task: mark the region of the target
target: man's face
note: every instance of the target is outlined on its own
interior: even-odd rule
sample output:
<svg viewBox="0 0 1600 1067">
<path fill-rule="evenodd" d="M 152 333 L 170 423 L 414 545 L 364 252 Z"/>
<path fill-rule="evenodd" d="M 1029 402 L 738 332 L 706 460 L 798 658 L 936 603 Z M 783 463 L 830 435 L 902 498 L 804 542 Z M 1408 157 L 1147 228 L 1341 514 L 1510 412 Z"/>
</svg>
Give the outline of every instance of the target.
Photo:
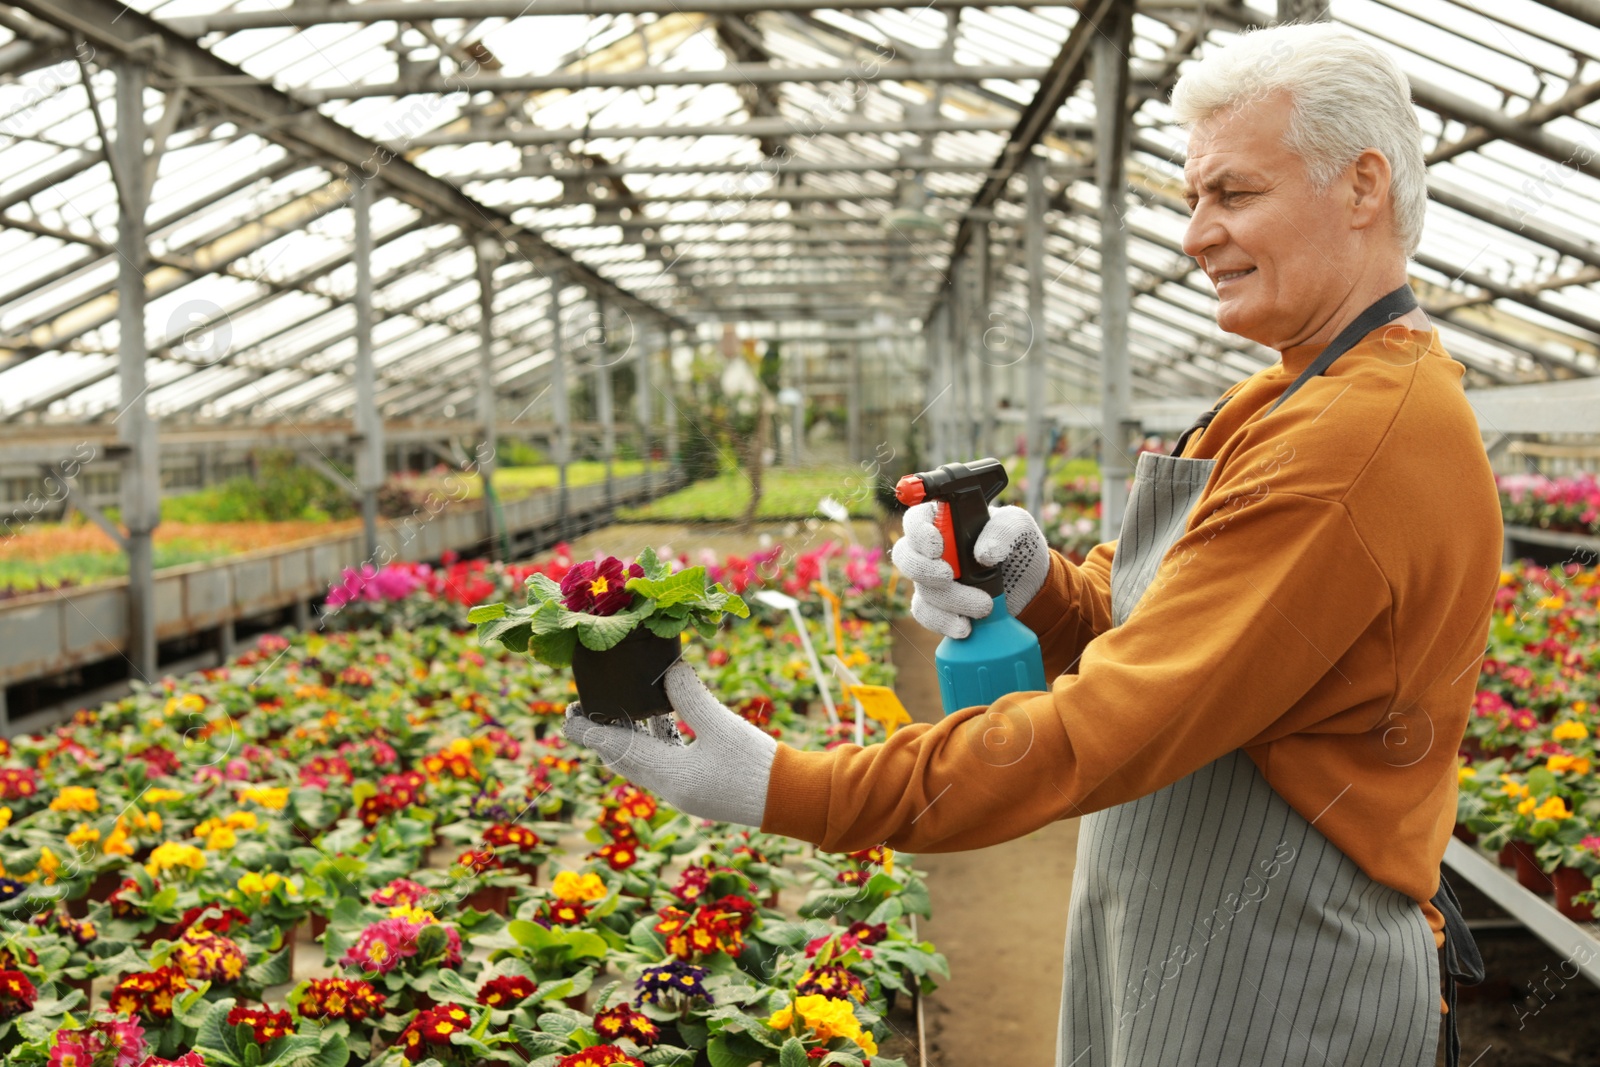
<svg viewBox="0 0 1600 1067">
<path fill-rule="evenodd" d="M 1337 179 L 1326 192 L 1315 192 L 1302 159 L 1283 145 L 1293 103 L 1281 92 L 1217 113 L 1192 128 L 1185 172 L 1185 195 L 1193 213 L 1182 247 L 1211 279 L 1219 299 L 1217 322 L 1222 329 L 1279 350 L 1307 341 L 1342 303 L 1356 279 L 1357 231 L 1351 228 L 1349 182 Z"/>
</svg>

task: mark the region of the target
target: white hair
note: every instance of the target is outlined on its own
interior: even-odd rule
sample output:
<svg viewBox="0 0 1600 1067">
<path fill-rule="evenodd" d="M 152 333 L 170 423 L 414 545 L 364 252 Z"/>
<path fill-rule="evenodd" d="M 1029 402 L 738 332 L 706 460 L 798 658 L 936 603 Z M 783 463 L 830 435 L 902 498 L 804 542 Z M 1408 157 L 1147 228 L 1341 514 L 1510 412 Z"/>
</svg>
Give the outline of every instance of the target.
<svg viewBox="0 0 1600 1067">
<path fill-rule="evenodd" d="M 1285 146 L 1304 159 L 1313 187 L 1323 191 L 1367 148 L 1379 150 L 1389 162 L 1395 226 L 1407 258 L 1416 251 L 1422 232 L 1427 194 L 1421 127 L 1413 107 L 1408 78 L 1389 54 L 1328 23 L 1282 25 L 1247 33 L 1225 48 L 1211 52 L 1184 73 L 1174 88 L 1170 102 L 1177 120 L 1186 127 L 1254 98 L 1281 91 L 1289 94 L 1293 104 Z"/>
</svg>

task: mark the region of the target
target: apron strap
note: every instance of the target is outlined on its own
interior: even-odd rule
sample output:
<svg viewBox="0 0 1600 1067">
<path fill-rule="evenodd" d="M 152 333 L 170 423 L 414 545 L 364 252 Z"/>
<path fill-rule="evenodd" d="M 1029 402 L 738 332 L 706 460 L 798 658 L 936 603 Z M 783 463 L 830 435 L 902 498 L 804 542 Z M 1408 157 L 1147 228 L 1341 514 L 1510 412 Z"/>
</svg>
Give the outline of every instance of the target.
<svg viewBox="0 0 1600 1067">
<path fill-rule="evenodd" d="M 1171 454 L 1175 457 L 1182 457 L 1185 451 L 1186 446 L 1192 436 L 1198 433 L 1203 433 L 1230 398 L 1225 396 L 1218 401 L 1214 407 L 1197 419 L 1195 423 L 1181 434 Z"/>
<path fill-rule="evenodd" d="M 1446 1067 L 1460 1067 L 1460 1041 L 1457 1026 L 1457 985 L 1478 985 L 1485 979 L 1485 970 L 1481 954 L 1460 910 L 1459 902 L 1441 866 L 1439 889 L 1430 902 L 1442 913 L 1445 921 L 1444 980 L 1447 1015 L 1445 1021 Z"/>
<path fill-rule="evenodd" d="M 1384 296 L 1364 310 L 1358 317 L 1344 328 L 1336 337 L 1297 377 L 1285 391 L 1266 410 L 1265 414 L 1270 414 L 1297 392 L 1307 381 L 1322 374 L 1341 356 L 1375 330 L 1410 312 L 1419 305 L 1409 285 L 1405 284 Z"/>
<path fill-rule="evenodd" d="M 1414 294 L 1408 285 L 1402 285 L 1368 307 L 1339 333 L 1336 337 L 1296 378 L 1285 391 L 1262 414 L 1270 414 L 1295 393 L 1310 379 L 1321 375 L 1341 356 L 1373 331 L 1418 307 Z M 1173 450 L 1172 456 L 1182 456 L 1191 437 L 1207 428 L 1230 397 L 1223 397 L 1214 407 L 1183 432 Z"/>
</svg>

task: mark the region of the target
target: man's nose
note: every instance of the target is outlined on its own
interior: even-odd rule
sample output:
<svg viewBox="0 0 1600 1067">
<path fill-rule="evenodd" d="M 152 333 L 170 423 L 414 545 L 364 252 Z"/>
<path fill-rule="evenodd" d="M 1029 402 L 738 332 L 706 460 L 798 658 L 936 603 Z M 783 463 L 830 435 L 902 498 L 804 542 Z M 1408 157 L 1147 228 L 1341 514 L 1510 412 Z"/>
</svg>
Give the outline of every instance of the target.
<svg viewBox="0 0 1600 1067">
<path fill-rule="evenodd" d="M 1222 243 L 1223 235 L 1221 226 L 1217 223 L 1215 215 L 1206 205 L 1201 204 L 1194 209 L 1182 240 L 1182 251 L 1191 257 L 1197 259 L 1204 253 Z"/>
</svg>

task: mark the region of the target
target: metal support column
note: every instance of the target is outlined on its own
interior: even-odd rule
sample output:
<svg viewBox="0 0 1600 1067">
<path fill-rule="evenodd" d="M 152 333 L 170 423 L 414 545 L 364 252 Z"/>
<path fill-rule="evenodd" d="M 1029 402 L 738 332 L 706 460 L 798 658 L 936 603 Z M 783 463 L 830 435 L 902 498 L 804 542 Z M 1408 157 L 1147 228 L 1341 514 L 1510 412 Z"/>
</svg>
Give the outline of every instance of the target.
<svg viewBox="0 0 1600 1067">
<path fill-rule="evenodd" d="M 602 452 L 605 469 L 606 498 L 608 507 L 612 504 L 613 469 L 616 441 L 612 373 L 612 340 L 606 306 L 602 303 L 596 303 L 600 321 L 602 342 L 599 349 L 596 369 L 596 396 L 597 414 L 602 426 Z"/>
<path fill-rule="evenodd" d="M 971 300 L 968 282 L 968 260 L 963 256 L 951 269 L 950 312 L 946 320 L 948 368 L 951 385 L 949 455 L 946 461 L 963 461 L 973 458 L 968 414 L 970 399 L 967 386 L 966 357 Z"/>
<path fill-rule="evenodd" d="M 1126 102 L 1130 88 L 1127 55 L 1131 34 L 1131 9 L 1117 4 L 1092 42 L 1093 84 L 1096 107 L 1096 177 L 1101 199 L 1101 440 L 1102 541 L 1115 540 L 1121 527 L 1131 467 L 1128 451 L 1133 431 L 1131 420 L 1131 374 L 1128 349 L 1129 314 L 1131 302 L 1126 224 L 1126 160 L 1128 149 Z"/>
<path fill-rule="evenodd" d="M 927 388 L 925 392 L 925 408 L 918 421 L 924 421 L 928 451 L 924 463 L 928 468 L 950 461 L 947 421 L 952 387 L 949 370 L 948 351 L 949 330 L 947 325 L 950 312 L 949 301 L 943 301 L 924 327 Z"/>
<path fill-rule="evenodd" d="M 355 238 L 356 292 L 356 343 L 355 379 L 356 397 L 353 425 L 356 435 L 356 473 L 361 495 L 365 558 L 375 563 L 377 555 L 377 498 L 384 479 L 384 458 L 382 424 L 376 401 L 376 376 L 372 341 L 373 323 L 373 278 L 371 264 L 373 241 L 371 227 L 372 181 L 356 175 L 353 205 Z"/>
<path fill-rule="evenodd" d="M 483 489 L 485 527 L 491 560 L 501 558 L 499 538 L 505 533 L 499 529 L 496 514 L 498 500 L 493 482 L 496 466 L 497 434 L 492 352 L 493 328 L 494 269 L 503 257 L 503 247 L 497 239 L 484 234 L 477 242 L 477 271 L 479 291 L 479 347 L 480 361 L 477 412 L 482 429 L 482 442 L 475 458 Z"/>
<path fill-rule="evenodd" d="M 653 444 L 651 430 L 651 377 L 652 363 L 660 334 L 653 328 L 637 339 L 634 354 L 635 378 L 635 418 L 637 425 L 639 455 L 649 469 Z"/>
<path fill-rule="evenodd" d="M 550 282 L 549 311 L 552 343 L 551 380 L 552 409 L 555 426 L 555 453 L 558 470 L 558 526 L 562 540 L 568 539 L 568 465 L 570 461 L 571 432 L 564 343 L 561 318 L 562 272 L 552 269 L 549 274 Z"/>
<path fill-rule="evenodd" d="M 977 376 L 978 402 L 975 414 L 975 457 L 986 457 L 994 454 L 996 411 L 994 392 L 994 365 L 996 361 L 1009 362 L 1012 357 L 1003 330 L 991 332 L 993 292 L 991 272 L 991 236 L 989 223 L 981 223 L 976 227 L 971 262 L 976 287 L 973 322 L 974 334 L 972 349 L 976 357 L 975 372 Z"/>
<path fill-rule="evenodd" d="M 679 464 L 679 412 L 674 398 L 676 382 L 675 355 L 680 342 L 681 331 L 670 331 L 668 339 L 664 383 L 659 389 L 664 398 L 663 418 L 665 422 L 666 455 L 668 464 L 675 467 Z"/>
<path fill-rule="evenodd" d="M 143 96 L 149 70 L 144 63 L 129 57 L 117 65 L 117 140 L 109 148 L 119 192 L 119 216 L 117 237 L 120 411 L 117 418 L 119 444 L 125 449 L 121 480 L 122 523 L 126 527 L 129 574 L 129 659 L 135 672 L 146 682 L 154 682 L 157 671 L 157 645 L 152 533 L 160 519 L 160 478 L 157 427 L 147 410 L 145 310 L 146 306 L 145 267 L 148 261 L 145 226 L 148 192 L 144 147 L 146 133 Z"/>
<path fill-rule="evenodd" d="M 848 351 L 847 428 L 847 459 L 851 464 L 861 460 L 862 410 L 862 348 L 870 334 L 871 323 L 863 319 L 857 325 L 856 337 L 850 342 Z"/>
<path fill-rule="evenodd" d="M 1046 193 L 1045 184 L 1046 159 L 1036 154 L 1027 161 L 1026 240 L 1027 313 L 1030 327 L 1025 369 L 1026 391 L 1027 509 L 1036 521 L 1041 521 L 1047 463 L 1044 412 L 1046 384 L 1047 332 L 1044 308 L 1044 254 Z"/>
</svg>

